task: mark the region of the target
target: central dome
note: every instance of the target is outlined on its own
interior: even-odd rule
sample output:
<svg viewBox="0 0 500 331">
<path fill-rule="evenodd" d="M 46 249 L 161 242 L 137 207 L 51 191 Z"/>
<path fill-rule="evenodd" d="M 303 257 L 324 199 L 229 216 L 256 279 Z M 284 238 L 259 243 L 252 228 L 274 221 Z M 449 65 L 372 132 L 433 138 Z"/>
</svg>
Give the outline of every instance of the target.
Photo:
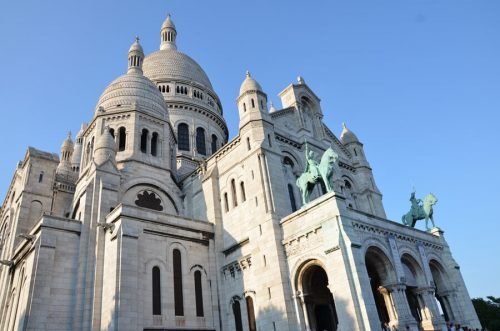
<svg viewBox="0 0 500 331">
<path fill-rule="evenodd" d="M 173 79 L 178 80 L 183 80 L 197 83 L 211 90 L 213 90 L 212 84 L 204 71 L 199 64 L 187 55 L 172 48 L 170 49 L 162 49 L 151 54 L 145 57 L 143 65 L 143 71 L 145 76 L 154 81 L 164 81 Z"/>
</svg>

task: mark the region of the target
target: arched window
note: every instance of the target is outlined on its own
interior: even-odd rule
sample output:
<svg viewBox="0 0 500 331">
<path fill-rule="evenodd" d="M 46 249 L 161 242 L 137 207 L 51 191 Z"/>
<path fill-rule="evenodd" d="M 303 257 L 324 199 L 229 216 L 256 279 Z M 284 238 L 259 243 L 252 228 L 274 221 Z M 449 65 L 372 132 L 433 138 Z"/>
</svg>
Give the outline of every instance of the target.
<svg viewBox="0 0 500 331">
<path fill-rule="evenodd" d="M 235 181 L 233 178 L 231 181 L 231 190 L 233 202 L 233 206 L 236 207 L 238 205 L 237 200 L 236 190 Z"/>
<path fill-rule="evenodd" d="M 40 172 L 38 179 L 38 181 L 40 184 L 43 180 L 44 172 L 42 172 L 44 171 Z"/>
<path fill-rule="evenodd" d="M 178 148 L 179 150 L 188 151 L 190 150 L 189 135 L 189 128 L 187 124 L 183 123 L 182 123 L 178 125 Z"/>
<path fill-rule="evenodd" d="M 126 132 L 125 127 L 120 127 L 118 131 L 119 148 L 117 149 L 120 151 L 124 151 L 126 147 Z"/>
<path fill-rule="evenodd" d="M 152 299 L 153 315 L 161 315 L 161 287 L 160 270 L 158 266 L 156 266 L 152 268 Z"/>
<path fill-rule="evenodd" d="M 199 154 L 206 155 L 205 135 L 205 131 L 203 128 L 199 127 L 196 130 L 196 145 L 197 151 Z"/>
<path fill-rule="evenodd" d="M 113 128 L 109 128 L 109 132 L 114 139 L 115 137 L 115 130 Z"/>
<path fill-rule="evenodd" d="M 201 273 L 198 269 L 194 274 L 195 295 L 196 307 L 196 316 L 200 317 L 204 316 L 203 305 L 202 286 L 202 282 Z"/>
<path fill-rule="evenodd" d="M 240 182 L 241 196 L 242 202 L 246 201 L 246 195 L 245 191 L 244 182 Z"/>
<path fill-rule="evenodd" d="M 255 317 L 253 301 L 252 297 L 248 296 L 246 298 L 247 311 L 248 315 L 248 319 L 249 331 L 257 331 Z"/>
<path fill-rule="evenodd" d="M 214 133 L 212 136 L 211 143 L 212 154 L 214 154 L 217 150 L 217 137 Z"/>
<path fill-rule="evenodd" d="M 225 211 L 228 212 L 229 210 L 228 195 L 227 193 L 224 193 L 224 199 L 225 207 Z"/>
<path fill-rule="evenodd" d="M 290 202 L 291 204 L 292 212 L 295 212 L 297 209 L 294 192 L 293 186 L 290 184 L 288 184 L 288 190 Z"/>
<path fill-rule="evenodd" d="M 241 310 L 239 301 L 237 301 L 235 300 L 232 305 L 233 315 L 234 313 L 235 327 L 236 331 L 243 331 L 241 315 Z"/>
<path fill-rule="evenodd" d="M 140 148 L 141 152 L 146 153 L 147 151 L 147 145 L 148 133 L 149 133 L 147 129 L 143 129 L 142 131 L 140 143 Z"/>
<path fill-rule="evenodd" d="M 183 300 L 182 277 L 182 266 L 181 255 L 180 250 L 174 248 L 173 253 L 173 265 L 174 287 L 174 298 L 175 316 L 184 316 L 183 307 Z"/>
<path fill-rule="evenodd" d="M 157 156 L 158 140 L 158 133 L 154 132 L 152 135 L 151 144 L 151 155 L 156 156 Z"/>
<path fill-rule="evenodd" d="M 264 109 L 263 102 L 262 98 L 260 101 L 261 108 Z"/>
<path fill-rule="evenodd" d="M 253 97 L 251 100 L 251 104 L 252 108 L 255 108 L 255 103 Z"/>
<path fill-rule="evenodd" d="M 169 93 L 170 91 L 169 85 L 167 85 L 166 88 L 166 92 Z"/>
<path fill-rule="evenodd" d="M 178 86 L 176 86 L 176 93 L 180 93 L 180 87 Z"/>
</svg>

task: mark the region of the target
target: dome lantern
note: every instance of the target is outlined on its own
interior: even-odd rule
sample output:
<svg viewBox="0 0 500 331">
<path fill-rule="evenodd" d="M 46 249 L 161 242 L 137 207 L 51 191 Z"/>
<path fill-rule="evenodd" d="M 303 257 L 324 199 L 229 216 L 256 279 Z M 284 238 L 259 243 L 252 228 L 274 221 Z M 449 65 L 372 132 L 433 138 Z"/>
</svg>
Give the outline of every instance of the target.
<svg viewBox="0 0 500 331">
<path fill-rule="evenodd" d="M 139 37 L 135 37 L 137 38 L 131 46 L 128 52 L 128 73 L 138 73 L 142 74 L 142 65 L 144 58 L 144 53 L 142 47 L 139 42 Z"/>
<path fill-rule="evenodd" d="M 160 48 L 161 50 L 166 49 L 177 49 L 176 44 L 176 36 L 177 34 L 175 26 L 170 16 L 170 14 L 168 14 L 166 19 L 163 23 L 161 29 L 161 41 Z"/>
</svg>

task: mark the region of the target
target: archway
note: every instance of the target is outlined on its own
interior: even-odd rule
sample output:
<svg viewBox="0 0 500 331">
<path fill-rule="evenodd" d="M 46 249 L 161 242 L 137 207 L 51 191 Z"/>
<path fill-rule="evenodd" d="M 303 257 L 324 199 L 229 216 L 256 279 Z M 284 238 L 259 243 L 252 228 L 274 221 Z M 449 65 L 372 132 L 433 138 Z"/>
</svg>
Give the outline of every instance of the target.
<svg viewBox="0 0 500 331">
<path fill-rule="evenodd" d="M 305 322 L 311 331 L 333 331 L 337 330 L 338 320 L 333 296 L 329 288 L 328 276 L 323 268 L 318 262 L 311 261 L 305 265 L 299 275 L 298 286 L 302 295 L 301 305 L 303 309 Z"/>
<path fill-rule="evenodd" d="M 379 318 L 380 324 L 383 325 L 389 324 L 392 316 L 393 321 L 396 317 L 391 314 L 392 310 L 390 305 L 391 301 L 390 294 L 385 290 L 384 285 L 387 284 L 395 283 L 395 277 L 393 268 L 387 256 L 379 248 L 371 246 L 367 251 L 365 257 L 365 263 L 371 287 Z"/>
<path fill-rule="evenodd" d="M 452 292 L 448 287 L 447 282 L 444 280 L 447 279 L 446 273 L 444 269 L 440 263 L 435 260 L 430 260 L 429 264 L 435 288 L 435 296 L 440 306 L 444 318 L 447 322 L 456 320 L 452 307 L 452 298 L 450 297 Z"/>
<path fill-rule="evenodd" d="M 405 276 L 405 282 L 406 288 L 405 292 L 409 307 L 412 315 L 417 322 L 421 323 L 424 318 L 422 315 L 425 304 L 420 296 L 417 291 L 419 287 L 425 287 L 425 281 L 422 281 L 422 271 L 415 260 L 408 254 L 404 254 L 401 259 L 403 269 Z"/>
</svg>

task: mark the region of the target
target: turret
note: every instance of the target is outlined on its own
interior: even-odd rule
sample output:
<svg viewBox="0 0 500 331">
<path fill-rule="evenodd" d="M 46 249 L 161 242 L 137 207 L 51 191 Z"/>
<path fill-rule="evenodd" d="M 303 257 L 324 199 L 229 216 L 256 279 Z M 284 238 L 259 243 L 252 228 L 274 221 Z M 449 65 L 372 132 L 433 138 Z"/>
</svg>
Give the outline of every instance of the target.
<svg viewBox="0 0 500 331">
<path fill-rule="evenodd" d="M 67 138 L 66 138 L 61 146 L 60 157 L 60 162 L 55 172 L 59 175 L 68 175 L 72 173 L 71 164 L 71 159 L 73 154 L 74 148 L 73 142 L 71 138 L 71 132 L 69 132 Z"/>
<path fill-rule="evenodd" d="M 175 26 L 170 16 L 170 14 L 168 14 L 166 19 L 163 23 L 161 29 L 161 41 L 160 48 L 161 50 L 166 49 L 177 49 L 176 44 L 176 36 L 177 34 Z"/>
<path fill-rule="evenodd" d="M 137 36 L 135 41 L 131 46 L 128 53 L 128 73 L 140 73 L 142 76 L 142 65 L 144 58 L 144 54 L 143 49 L 139 42 L 139 38 Z"/>
<path fill-rule="evenodd" d="M 251 75 L 249 71 L 246 71 L 246 76 L 240 87 L 240 94 L 237 99 L 237 103 L 239 111 L 240 123 L 240 129 L 248 123 L 255 120 L 265 120 L 270 121 L 270 117 L 267 108 L 267 96 L 263 91 L 260 85 Z"/>
<path fill-rule="evenodd" d="M 359 140 L 355 134 L 350 130 L 348 128 L 345 123 L 342 123 L 343 129 L 340 136 L 340 140 L 345 146 L 351 154 L 353 159 L 353 163 L 359 166 L 363 166 L 370 167 L 363 150 L 363 144 Z"/>
<path fill-rule="evenodd" d="M 94 153 L 93 155 L 94 161 L 98 166 L 102 164 L 109 159 L 114 163 L 116 162 L 116 144 L 113 137 L 110 132 L 108 127 L 105 127 L 103 132 L 97 139 L 94 148 Z"/>
<path fill-rule="evenodd" d="M 348 129 L 345 123 L 343 123 L 343 129 L 340 138 L 341 141 L 351 154 L 352 165 L 356 170 L 356 184 L 357 192 L 355 192 L 357 196 L 357 204 L 360 209 L 380 217 L 386 217 L 382 202 L 382 195 L 375 183 L 375 182 L 372 170 L 365 156 L 363 145 L 352 131 Z"/>
<path fill-rule="evenodd" d="M 73 153 L 71 160 L 71 167 L 73 172 L 77 174 L 79 174 L 83 148 L 83 133 L 86 128 L 86 124 L 82 124 L 80 131 L 76 135 Z"/>
</svg>

